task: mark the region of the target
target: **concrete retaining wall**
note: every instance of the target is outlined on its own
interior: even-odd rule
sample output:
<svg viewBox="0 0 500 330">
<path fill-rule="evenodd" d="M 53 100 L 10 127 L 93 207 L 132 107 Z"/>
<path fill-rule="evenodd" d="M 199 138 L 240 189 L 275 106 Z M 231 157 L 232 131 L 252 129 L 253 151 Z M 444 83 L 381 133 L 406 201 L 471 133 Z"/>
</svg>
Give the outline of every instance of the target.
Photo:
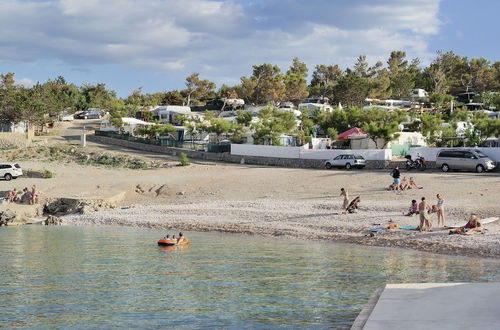
<svg viewBox="0 0 500 330">
<path fill-rule="evenodd" d="M 308 149 L 307 145 L 300 147 L 291 147 L 243 144 L 231 144 L 231 154 L 241 156 L 252 156 L 269 157 L 282 158 L 299 159 L 322 160 L 330 159 L 347 152 L 362 155 L 366 160 L 379 161 L 387 160 L 390 161 L 392 157 L 392 150 L 388 149 L 352 149 L 348 150 L 340 149 Z"/>
<path fill-rule="evenodd" d="M 273 157 L 251 156 L 244 156 L 225 153 L 213 153 L 161 146 L 144 144 L 101 136 L 90 135 L 86 138 L 90 141 L 106 144 L 116 145 L 128 148 L 172 155 L 179 155 L 184 152 L 189 158 L 213 161 L 222 161 L 226 162 L 253 165 L 274 166 L 294 168 L 324 168 L 324 160 L 320 159 L 307 159 L 287 158 Z M 392 168 L 391 162 L 386 160 L 366 160 L 366 168 L 382 169 L 385 168 Z"/>
</svg>

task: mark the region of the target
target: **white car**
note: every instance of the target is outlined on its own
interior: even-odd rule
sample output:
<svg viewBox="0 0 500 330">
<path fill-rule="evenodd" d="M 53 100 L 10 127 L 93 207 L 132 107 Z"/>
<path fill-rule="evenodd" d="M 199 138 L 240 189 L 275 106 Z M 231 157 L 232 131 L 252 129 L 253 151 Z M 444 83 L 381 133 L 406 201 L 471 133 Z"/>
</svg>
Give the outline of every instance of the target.
<svg viewBox="0 0 500 330">
<path fill-rule="evenodd" d="M 59 120 L 62 121 L 73 121 L 74 119 L 74 115 L 72 114 L 70 114 L 66 112 L 62 112 L 59 116 Z"/>
<path fill-rule="evenodd" d="M 366 163 L 365 164 L 365 160 L 361 155 L 349 154 L 341 154 L 334 158 L 325 161 L 325 166 L 327 169 L 331 169 L 333 167 L 343 168 L 350 169 L 353 167 L 360 168 L 364 168 Z"/>
<path fill-rule="evenodd" d="M 18 177 L 23 175 L 23 173 L 20 165 L 16 163 L 0 163 L 0 177 L 2 177 L 6 180 L 8 181 L 12 179 L 16 179 Z"/>
</svg>

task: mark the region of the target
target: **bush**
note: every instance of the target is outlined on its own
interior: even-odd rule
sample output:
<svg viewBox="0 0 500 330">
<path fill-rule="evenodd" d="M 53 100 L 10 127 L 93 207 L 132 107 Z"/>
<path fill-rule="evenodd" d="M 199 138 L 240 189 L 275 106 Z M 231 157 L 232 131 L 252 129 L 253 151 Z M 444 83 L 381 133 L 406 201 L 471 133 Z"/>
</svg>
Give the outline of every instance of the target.
<svg viewBox="0 0 500 330">
<path fill-rule="evenodd" d="M 49 170 L 45 169 L 43 169 L 42 174 L 43 178 L 49 179 L 47 178 L 52 178 L 56 175 L 54 173 Z"/>
<path fill-rule="evenodd" d="M 190 164 L 190 162 L 186 154 L 185 153 L 181 153 L 180 156 L 181 157 L 180 166 L 189 166 Z"/>
</svg>

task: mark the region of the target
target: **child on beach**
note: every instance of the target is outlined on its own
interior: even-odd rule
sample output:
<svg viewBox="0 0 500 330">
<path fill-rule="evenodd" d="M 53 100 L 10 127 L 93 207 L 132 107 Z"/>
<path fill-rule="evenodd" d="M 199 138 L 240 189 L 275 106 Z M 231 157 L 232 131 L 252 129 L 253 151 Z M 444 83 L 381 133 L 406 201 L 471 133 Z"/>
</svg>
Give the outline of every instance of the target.
<svg viewBox="0 0 500 330">
<path fill-rule="evenodd" d="M 409 212 L 405 214 L 404 212 L 402 213 L 406 216 L 412 216 L 416 214 L 419 214 L 419 205 L 416 200 L 412 200 L 411 205 L 408 211 Z"/>
</svg>

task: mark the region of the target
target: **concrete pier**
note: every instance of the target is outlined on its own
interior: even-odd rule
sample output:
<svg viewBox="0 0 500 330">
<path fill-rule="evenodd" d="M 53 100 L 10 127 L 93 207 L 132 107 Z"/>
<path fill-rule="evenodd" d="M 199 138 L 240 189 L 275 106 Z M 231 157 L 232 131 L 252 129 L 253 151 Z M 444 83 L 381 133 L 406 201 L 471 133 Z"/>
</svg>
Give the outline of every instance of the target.
<svg viewBox="0 0 500 330">
<path fill-rule="evenodd" d="M 383 291 L 374 295 L 367 306 L 360 314 L 351 329 L 379 330 L 441 329 L 500 329 L 500 283 L 420 283 L 418 284 L 388 284 Z"/>
</svg>

